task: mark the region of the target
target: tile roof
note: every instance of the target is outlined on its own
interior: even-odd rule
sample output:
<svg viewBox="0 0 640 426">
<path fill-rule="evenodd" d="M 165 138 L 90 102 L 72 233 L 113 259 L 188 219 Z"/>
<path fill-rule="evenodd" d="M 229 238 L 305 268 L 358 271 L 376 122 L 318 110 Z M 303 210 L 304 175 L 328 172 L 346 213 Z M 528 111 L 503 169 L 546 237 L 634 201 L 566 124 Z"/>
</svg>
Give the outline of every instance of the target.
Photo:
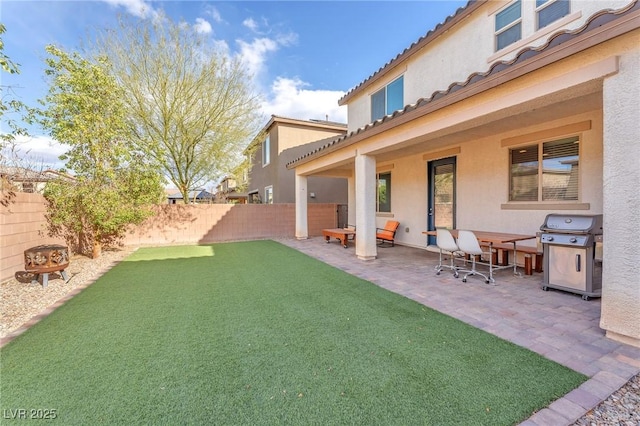
<svg viewBox="0 0 640 426">
<path fill-rule="evenodd" d="M 519 51 L 513 59 L 508 61 L 498 61 L 492 64 L 487 72 L 476 72 L 472 74 L 463 82 L 452 83 L 447 89 L 434 92 L 431 97 L 418 99 L 415 104 L 407 104 L 404 108 L 355 130 L 345 135 L 337 137 L 312 151 L 287 163 L 286 168 L 292 168 L 302 160 L 310 159 L 331 148 L 353 139 L 357 136 L 365 134 L 410 112 L 423 109 L 438 100 L 444 99 L 458 91 L 472 86 L 506 71 L 515 66 L 533 60 L 539 55 L 550 51 L 557 47 L 593 31 L 599 30 L 603 26 L 617 20 L 635 13 L 629 20 L 633 20 L 631 28 L 622 29 L 623 33 L 640 27 L 640 0 L 636 0 L 620 10 L 604 9 L 594 14 L 581 27 L 574 30 L 561 30 L 550 36 L 546 43 L 538 47 L 527 47 Z M 621 35 L 614 32 L 607 32 L 608 39 Z M 593 40 L 594 44 L 604 42 L 601 40 Z"/>
</svg>

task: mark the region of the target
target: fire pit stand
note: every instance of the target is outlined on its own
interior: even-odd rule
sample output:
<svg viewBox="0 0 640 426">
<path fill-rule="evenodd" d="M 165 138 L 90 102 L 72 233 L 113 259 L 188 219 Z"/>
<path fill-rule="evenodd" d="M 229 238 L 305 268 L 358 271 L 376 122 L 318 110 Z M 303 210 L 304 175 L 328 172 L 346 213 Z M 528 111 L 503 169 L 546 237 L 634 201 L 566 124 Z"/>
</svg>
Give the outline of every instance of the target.
<svg viewBox="0 0 640 426">
<path fill-rule="evenodd" d="M 32 281 L 32 284 L 38 283 L 38 279 L 41 274 L 43 278 L 42 283 L 43 287 L 47 287 L 49 273 L 54 272 L 59 272 L 65 282 L 69 280 L 68 275 L 65 270 L 69 265 L 68 247 L 60 245 L 42 245 L 30 248 L 24 251 L 25 261 L 25 270 L 35 275 Z"/>
</svg>

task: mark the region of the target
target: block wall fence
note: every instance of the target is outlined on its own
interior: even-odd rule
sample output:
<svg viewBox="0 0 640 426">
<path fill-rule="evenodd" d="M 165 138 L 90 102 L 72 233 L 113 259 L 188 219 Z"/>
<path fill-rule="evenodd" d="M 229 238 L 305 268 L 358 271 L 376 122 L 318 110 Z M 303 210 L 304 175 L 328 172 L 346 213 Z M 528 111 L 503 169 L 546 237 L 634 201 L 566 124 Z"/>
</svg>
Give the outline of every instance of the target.
<svg viewBox="0 0 640 426">
<path fill-rule="evenodd" d="M 125 246 L 143 246 L 185 244 L 202 244 L 229 241 L 276 238 L 295 238 L 295 204 L 251 204 L 171 205 L 167 204 L 155 207 L 156 214 L 137 227 L 132 227 L 127 233 L 123 242 Z M 0 282 L 12 278 L 16 272 L 24 270 L 24 250 L 42 244 L 66 244 L 63 240 L 48 237 L 46 233 L 46 206 L 44 198 L 40 194 L 18 193 L 7 206 L 0 205 Z M 337 204 L 331 203 L 308 204 L 308 222 L 309 236 L 321 236 L 321 229 L 337 227 Z"/>
</svg>

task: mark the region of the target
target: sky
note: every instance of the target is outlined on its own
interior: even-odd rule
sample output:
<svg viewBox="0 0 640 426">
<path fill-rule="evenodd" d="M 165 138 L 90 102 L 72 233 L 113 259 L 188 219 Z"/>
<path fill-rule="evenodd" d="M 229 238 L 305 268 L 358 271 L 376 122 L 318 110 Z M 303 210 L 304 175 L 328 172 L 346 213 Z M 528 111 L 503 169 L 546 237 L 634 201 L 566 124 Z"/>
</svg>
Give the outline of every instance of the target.
<svg viewBox="0 0 640 426">
<path fill-rule="evenodd" d="M 239 57 L 254 76 L 254 84 L 263 97 L 262 111 L 266 125 L 271 115 L 307 120 L 318 119 L 347 123 L 346 106 L 340 107 L 337 101 L 351 89 L 366 79 L 465 4 L 466 0 L 401 1 L 189 1 L 111 0 L 77 1 L 58 1 L 0 0 L 0 20 L 6 27 L 6 33 L 2 35 L 5 55 L 20 66 L 20 74 L 0 73 L 3 100 L 10 96 L 32 106 L 46 96 L 49 87 L 44 75 L 45 45 L 54 44 L 69 52 L 80 51 L 96 28 L 115 28 L 119 14 L 129 15 L 136 20 L 150 19 L 162 12 L 174 22 L 182 21 L 205 35 L 211 43 L 223 48 L 230 56 Z M 18 138 L 21 156 L 46 167 L 59 168 L 63 165 L 57 157 L 65 152 L 67 147 L 51 139 L 41 128 L 29 127 L 30 138 Z M 7 126 L 2 122 L 0 132 L 8 132 Z"/>
</svg>

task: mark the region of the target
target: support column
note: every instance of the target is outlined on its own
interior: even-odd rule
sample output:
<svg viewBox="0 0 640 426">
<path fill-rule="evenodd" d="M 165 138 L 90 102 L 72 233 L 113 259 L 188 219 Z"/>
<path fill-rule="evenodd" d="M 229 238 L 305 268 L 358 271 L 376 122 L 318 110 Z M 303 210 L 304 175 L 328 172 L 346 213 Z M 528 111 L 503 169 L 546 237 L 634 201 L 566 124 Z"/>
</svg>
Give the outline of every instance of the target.
<svg viewBox="0 0 640 426">
<path fill-rule="evenodd" d="M 600 327 L 606 330 L 606 337 L 629 344 L 640 347 L 640 282 L 638 278 L 638 259 L 640 259 L 640 229 L 638 221 L 638 212 L 640 212 L 640 148 L 640 126 L 637 121 L 640 116 L 640 47 L 633 50 L 620 57 L 619 73 L 605 78 L 603 87 L 603 273 Z"/>
<path fill-rule="evenodd" d="M 356 225 L 356 194 L 355 181 L 355 177 L 352 176 L 347 179 L 348 183 L 348 214 L 347 223 L 350 225 Z"/>
<path fill-rule="evenodd" d="M 308 213 L 307 182 L 307 177 L 296 173 L 295 178 L 295 221 L 295 237 L 300 240 L 308 238 Z"/>
<path fill-rule="evenodd" d="M 355 159 L 356 225 L 357 236 L 356 239 L 356 254 L 359 259 L 366 260 L 374 259 L 377 257 L 376 236 L 376 161 L 374 157 L 365 155 L 357 154 Z"/>
</svg>

